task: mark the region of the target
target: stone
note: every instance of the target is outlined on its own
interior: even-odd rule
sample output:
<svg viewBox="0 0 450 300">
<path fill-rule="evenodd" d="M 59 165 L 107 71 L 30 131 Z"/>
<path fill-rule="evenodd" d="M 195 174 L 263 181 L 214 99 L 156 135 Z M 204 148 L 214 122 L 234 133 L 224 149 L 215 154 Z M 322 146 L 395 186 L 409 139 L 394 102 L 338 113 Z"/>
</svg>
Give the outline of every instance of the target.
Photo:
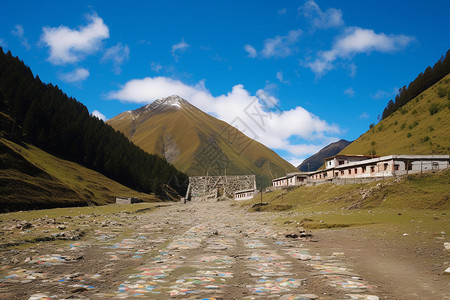
<svg viewBox="0 0 450 300">
<path fill-rule="evenodd" d="M 449 242 L 445 242 L 444 245 L 445 250 L 450 250 L 450 243 Z"/>
</svg>

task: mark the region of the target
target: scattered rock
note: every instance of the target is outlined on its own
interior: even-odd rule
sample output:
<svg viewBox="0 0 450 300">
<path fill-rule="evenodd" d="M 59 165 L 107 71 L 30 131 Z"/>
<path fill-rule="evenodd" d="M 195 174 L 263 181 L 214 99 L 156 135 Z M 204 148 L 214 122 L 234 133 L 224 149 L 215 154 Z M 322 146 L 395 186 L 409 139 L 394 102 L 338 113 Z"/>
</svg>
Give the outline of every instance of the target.
<svg viewBox="0 0 450 300">
<path fill-rule="evenodd" d="M 89 290 L 86 288 L 82 287 L 78 287 L 76 288 L 72 290 L 71 289 L 71 293 L 81 293 L 86 292 Z"/>
<path fill-rule="evenodd" d="M 445 250 L 450 250 L 450 243 L 449 242 L 445 242 L 444 245 Z"/>
</svg>

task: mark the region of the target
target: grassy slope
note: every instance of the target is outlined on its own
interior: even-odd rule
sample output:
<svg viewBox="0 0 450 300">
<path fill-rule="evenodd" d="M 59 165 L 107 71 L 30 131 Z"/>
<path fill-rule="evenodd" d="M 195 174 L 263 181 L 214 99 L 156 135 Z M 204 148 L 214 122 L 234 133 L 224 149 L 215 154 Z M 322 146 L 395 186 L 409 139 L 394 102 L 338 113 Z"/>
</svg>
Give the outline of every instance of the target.
<svg viewBox="0 0 450 300">
<path fill-rule="evenodd" d="M 450 74 L 449 74 L 410 102 L 387 118 L 381 121 L 351 144 L 339 153 L 342 154 L 371 154 L 375 150 L 376 155 L 405 154 L 448 154 L 450 151 L 450 100 L 447 96 L 441 97 L 438 96 L 438 89 L 445 89 L 450 90 Z M 432 115 L 430 113 L 430 108 L 433 104 L 440 108 L 438 112 Z"/>
<path fill-rule="evenodd" d="M 252 210 L 273 211 L 287 210 L 291 212 L 281 218 L 281 222 L 297 222 L 308 228 L 321 228 L 344 227 L 355 225 L 396 222 L 401 221 L 398 214 L 419 216 L 424 215 L 435 215 L 441 212 L 450 213 L 450 170 L 436 173 L 417 174 L 397 179 L 392 179 L 364 184 L 340 185 L 326 184 L 315 186 L 304 186 L 289 190 L 280 190 L 263 195 L 263 202 L 269 204 Z M 252 205 L 261 201 L 259 195 L 252 200 L 242 203 L 244 205 Z"/>
<path fill-rule="evenodd" d="M 114 202 L 115 196 L 126 196 L 137 197 L 146 201 L 158 201 L 154 196 L 136 192 L 96 172 L 71 162 L 57 158 L 31 145 L 22 146 L 1 138 L 0 143 L 2 149 L 0 157 L 4 163 L 0 171 L 0 179 L 1 184 L 0 202 L 3 211 L 8 210 L 83 205 L 99 205 Z"/>
<path fill-rule="evenodd" d="M 173 140 L 181 151 L 180 156 L 172 163 L 180 170 L 190 175 L 205 175 L 204 170 L 200 168 L 194 157 L 206 147 L 206 141 L 211 137 L 216 138 L 219 147 L 230 160 L 230 164 L 227 168 L 227 174 L 231 175 L 244 174 L 256 174 L 264 177 L 265 184 L 269 184 L 271 179 L 287 172 L 295 172 L 296 168 L 284 160 L 270 149 L 239 132 L 236 139 L 239 143 L 229 143 L 224 133 L 230 125 L 211 116 L 197 109 L 193 108 L 167 112 L 152 116 L 142 123 L 136 125 L 136 131 L 131 139 L 131 125 L 133 121 L 130 114 L 124 113 L 108 121 L 115 129 L 121 131 L 137 145 L 149 153 L 157 154 L 162 156 L 162 140 L 168 137 Z M 255 165 L 256 161 L 262 162 L 259 167 Z M 244 150 L 243 145 L 249 145 Z"/>
</svg>

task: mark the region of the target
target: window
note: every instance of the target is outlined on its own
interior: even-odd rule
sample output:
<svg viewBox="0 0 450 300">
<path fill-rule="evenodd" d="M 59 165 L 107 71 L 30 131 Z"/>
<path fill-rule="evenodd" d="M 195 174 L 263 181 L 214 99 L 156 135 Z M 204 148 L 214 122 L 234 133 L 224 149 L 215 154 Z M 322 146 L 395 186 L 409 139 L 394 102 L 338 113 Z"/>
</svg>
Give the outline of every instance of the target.
<svg viewBox="0 0 450 300">
<path fill-rule="evenodd" d="M 341 175 L 344 175 L 344 170 L 342 170 L 340 171 Z"/>
<path fill-rule="evenodd" d="M 362 169 L 362 173 L 366 173 L 366 166 L 363 166 Z"/>
<path fill-rule="evenodd" d="M 339 176 L 339 172 L 335 172 L 335 177 L 338 177 Z"/>
<path fill-rule="evenodd" d="M 385 172 L 388 168 L 388 163 L 384 163 L 384 170 Z"/>
<path fill-rule="evenodd" d="M 399 165 L 397 164 L 394 165 L 394 170 L 397 171 L 399 170 Z"/>
<path fill-rule="evenodd" d="M 348 171 L 349 176 L 350 175 L 352 174 L 351 169 L 348 170 Z"/>
<path fill-rule="evenodd" d="M 342 165 L 346 162 L 343 161 L 339 161 L 339 165 Z"/>
<path fill-rule="evenodd" d="M 358 172 L 358 169 L 356 167 L 354 170 L 355 174 L 359 173 Z"/>
<path fill-rule="evenodd" d="M 375 172 L 375 166 L 371 166 L 370 169 L 371 172 Z"/>
</svg>

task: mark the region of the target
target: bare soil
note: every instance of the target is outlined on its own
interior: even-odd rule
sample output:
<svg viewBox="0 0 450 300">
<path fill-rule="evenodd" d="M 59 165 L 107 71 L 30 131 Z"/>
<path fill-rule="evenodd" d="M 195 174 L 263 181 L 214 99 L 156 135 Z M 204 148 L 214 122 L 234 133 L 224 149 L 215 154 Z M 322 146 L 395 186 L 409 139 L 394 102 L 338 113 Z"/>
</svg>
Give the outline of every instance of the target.
<svg viewBox="0 0 450 300">
<path fill-rule="evenodd" d="M 450 276 L 442 274 L 450 255 L 442 249 L 446 235 L 429 237 L 424 233 L 404 235 L 399 228 L 379 228 L 375 225 L 353 228 L 316 230 L 311 237 L 292 227 L 288 229 L 277 227 L 274 220 L 285 212 L 270 213 L 262 212 L 248 213 L 228 200 L 220 202 L 179 203 L 149 211 L 129 214 L 116 214 L 106 221 L 100 221 L 101 212 L 80 217 L 65 218 L 50 224 L 41 220 L 26 220 L 30 224 L 17 229 L 16 223 L 24 224 L 24 220 L 1 221 L 0 248 L 0 299 L 124 299 L 128 298 L 161 299 L 411 299 L 450 299 Z M 70 239 L 74 228 L 87 232 L 77 240 L 54 240 L 9 246 L 16 241 L 24 241 L 21 237 L 50 231 L 57 227 Z M 287 232 L 299 238 L 287 238 Z"/>
</svg>

